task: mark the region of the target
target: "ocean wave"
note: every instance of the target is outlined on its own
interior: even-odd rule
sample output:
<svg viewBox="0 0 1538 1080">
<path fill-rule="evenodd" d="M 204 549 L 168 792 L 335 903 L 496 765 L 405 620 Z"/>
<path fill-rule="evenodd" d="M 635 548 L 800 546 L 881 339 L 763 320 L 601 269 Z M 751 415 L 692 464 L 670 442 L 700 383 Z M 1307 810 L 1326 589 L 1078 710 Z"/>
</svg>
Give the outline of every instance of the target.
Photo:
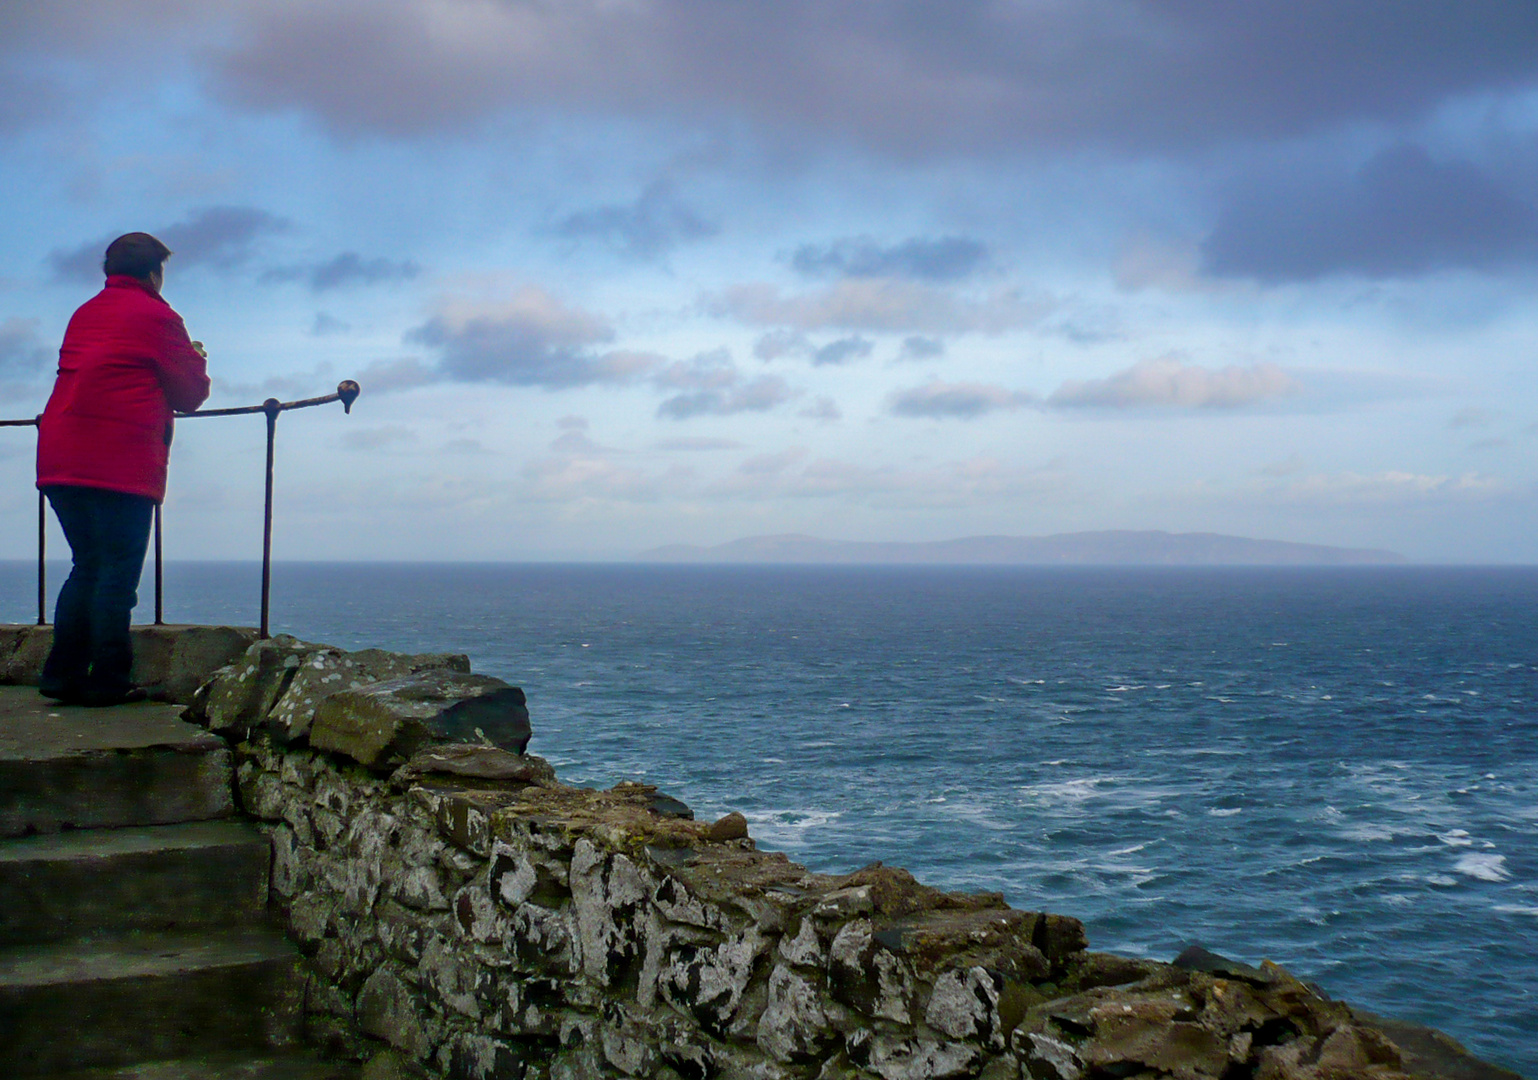
<svg viewBox="0 0 1538 1080">
<path fill-rule="evenodd" d="M 744 816 L 752 828 L 753 835 L 761 841 L 774 844 L 796 845 L 804 840 L 804 836 L 808 831 L 833 824 L 844 815 L 839 811 L 808 810 L 794 809 L 769 809 L 744 812 Z"/>
<path fill-rule="evenodd" d="M 1512 874 L 1504 868 L 1505 856 L 1491 853 L 1471 853 L 1462 856 L 1454 864 L 1453 870 L 1469 877 L 1488 882 L 1499 882 L 1509 880 Z"/>
</svg>

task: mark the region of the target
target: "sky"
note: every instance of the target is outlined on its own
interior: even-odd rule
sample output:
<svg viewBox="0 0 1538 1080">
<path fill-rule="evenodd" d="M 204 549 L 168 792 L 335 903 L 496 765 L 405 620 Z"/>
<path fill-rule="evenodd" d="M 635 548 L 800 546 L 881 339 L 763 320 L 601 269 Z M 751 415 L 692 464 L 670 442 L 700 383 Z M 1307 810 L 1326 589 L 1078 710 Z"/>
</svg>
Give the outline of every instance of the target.
<svg viewBox="0 0 1538 1080">
<path fill-rule="evenodd" d="M 1197 531 L 1394 551 L 1429 562 L 1538 563 L 1538 4 L 1525 0 L 206 0 L 15 2 L 0 7 L 0 419 L 41 411 L 68 316 L 99 287 L 101 250 L 119 233 L 149 230 L 173 248 L 163 293 L 209 350 L 214 408 L 327 394 L 345 377 L 362 383 L 359 403 L 286 413 L 278 422 L 275 556 L 281 559 L 624 560 L 654 546 L 793 532 L 844 540 L 908 541 L 1114 529 Z M 263 422 L 257 417 L 179 422 L 165 509 L 167 558 L 259 558 Z M 36 539 L 31 430 L 0 428 L 0 557 L 27 558 Z"/>
</svg>

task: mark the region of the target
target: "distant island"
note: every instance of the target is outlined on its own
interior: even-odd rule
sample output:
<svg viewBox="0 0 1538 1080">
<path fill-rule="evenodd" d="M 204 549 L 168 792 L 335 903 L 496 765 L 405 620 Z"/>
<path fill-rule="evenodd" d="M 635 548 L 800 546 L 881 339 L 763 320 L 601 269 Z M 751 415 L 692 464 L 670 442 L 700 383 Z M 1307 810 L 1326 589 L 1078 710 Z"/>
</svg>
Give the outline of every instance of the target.
<svg viewBox="0 0 1538 1080">
<path fill-rule="evenodd" d="M 1217 566 L 1221 565 L 1318 566 L 1401 564 L 1407 561 L 1403 555 L 1386 550 L 1337 547 L 1201 533 L 1172 533 L 1161 531 L 1111 530 L 1029 537 L 983 536 L 928 542 L 870 542 L 829 540 L 798 534 L 751 537 L 713 546 L 669 545 L 641 553 L 637 559 L 645 562 L 696 563 L 1066 565 Z"/>
</svg>

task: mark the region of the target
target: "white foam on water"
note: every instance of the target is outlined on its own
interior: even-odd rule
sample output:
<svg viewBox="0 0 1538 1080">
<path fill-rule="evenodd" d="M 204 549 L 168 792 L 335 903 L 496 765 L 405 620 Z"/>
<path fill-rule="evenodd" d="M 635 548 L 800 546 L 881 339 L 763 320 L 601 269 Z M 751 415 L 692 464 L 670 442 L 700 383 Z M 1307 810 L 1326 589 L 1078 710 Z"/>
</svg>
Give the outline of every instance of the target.
<svg viewBox="0 0 1538 1080">
<path fill-rule="evenodd" d="M 1365 824 L 1340 830 L 1340 834 L 1343 838 L 1359 842 L 1378 842 L 1393 839 L 1396 834 L 1395 830 L 1386 826 L 1374 824 Z"/>
<path fill-rule="evenodd" d="M 1461 829 L 1454 829 L 1442 834 L 1438 834 L 1438 838 L 1443 844 L 1456 847 L 1464 847 L 1471 846 L 1473 841 L 1468 832 Z"/>
<path fill-rule="evenodd" d="M 1479 880 L 1497 882 L 1508 880 L 1512 875 L 1504 868 L 1505 856 L 1497 854 L 1471 853 L 1462 856 L 1454 864 L 1454 871 Z"/>
<path fill-rule="evenodd" d="M 1208 816 L 1219 817 L 1231 817 L 1242 813 L 1242 808 L 1222 808 L 1214 807 L 1207 810 Z"/>
<path fill-rule="evenodd" d="M 1120 856 L 1135 853 L 1144 850 L 1152 844 L 1159 841 L 1146 841 L 1127 847 L 1113 850 L 1106 853 L 1108 857 Z"/>
<path fill-rule="evenodd" d="M 1538 906 L 1522 905 L 1502 904 L 1493 906 L 1492 910 L 1497 913 L 1522 915 L 1538 917 Z"/>
<path fill-rule="evenodd" d="M 1457 879 L 1446 875 L 1438 874 L 1429 875 L 1426 879 L 1429 884 L 1441 887 L 1452 887 L 1459 884 Z"/>
<path fill-rule="evenodd" d="M 839 811 L 828 811 L 785 809 L 773 809 L 743 813 L 752 828 L 755 838 L 771 844 L 797 845 L 804 840 L 804 834 L 813 829 L 829 825 L 837 821 L 843 814 Z"/>
<path fill-rule="evenodd" d="M 1102 794 L 1099 789 L 1101 785 L 1111 783 L 1112 777 L 1088 777 L 1071 780 L 1026 785 L 1018 789 L 1020 794 L 1028 798 L 1033 796 L 1041 802 L 1054 803 L 1079 804 Z"/>
</svg>

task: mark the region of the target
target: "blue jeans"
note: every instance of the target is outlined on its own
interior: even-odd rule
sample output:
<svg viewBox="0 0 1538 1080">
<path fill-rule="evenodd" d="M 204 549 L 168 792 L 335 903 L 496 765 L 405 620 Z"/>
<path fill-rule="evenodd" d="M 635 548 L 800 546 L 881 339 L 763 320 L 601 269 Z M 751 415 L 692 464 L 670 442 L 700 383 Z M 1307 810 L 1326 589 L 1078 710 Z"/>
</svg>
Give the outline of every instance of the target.
<svg viewBox="0 0 1538 1080">
<path fill-rule="evenodd" d="M 40 689 L 49 695 L 118 694 L 129 689 L 132 658 L 130 622 L 149 539 L 155 501 L 148 497 L 88 487 L 50 485 L 43 489 L 61 525 L 72 552 L 72 569 L 57 598 L 52 648 L 43 668 Z"/>
</svg>

